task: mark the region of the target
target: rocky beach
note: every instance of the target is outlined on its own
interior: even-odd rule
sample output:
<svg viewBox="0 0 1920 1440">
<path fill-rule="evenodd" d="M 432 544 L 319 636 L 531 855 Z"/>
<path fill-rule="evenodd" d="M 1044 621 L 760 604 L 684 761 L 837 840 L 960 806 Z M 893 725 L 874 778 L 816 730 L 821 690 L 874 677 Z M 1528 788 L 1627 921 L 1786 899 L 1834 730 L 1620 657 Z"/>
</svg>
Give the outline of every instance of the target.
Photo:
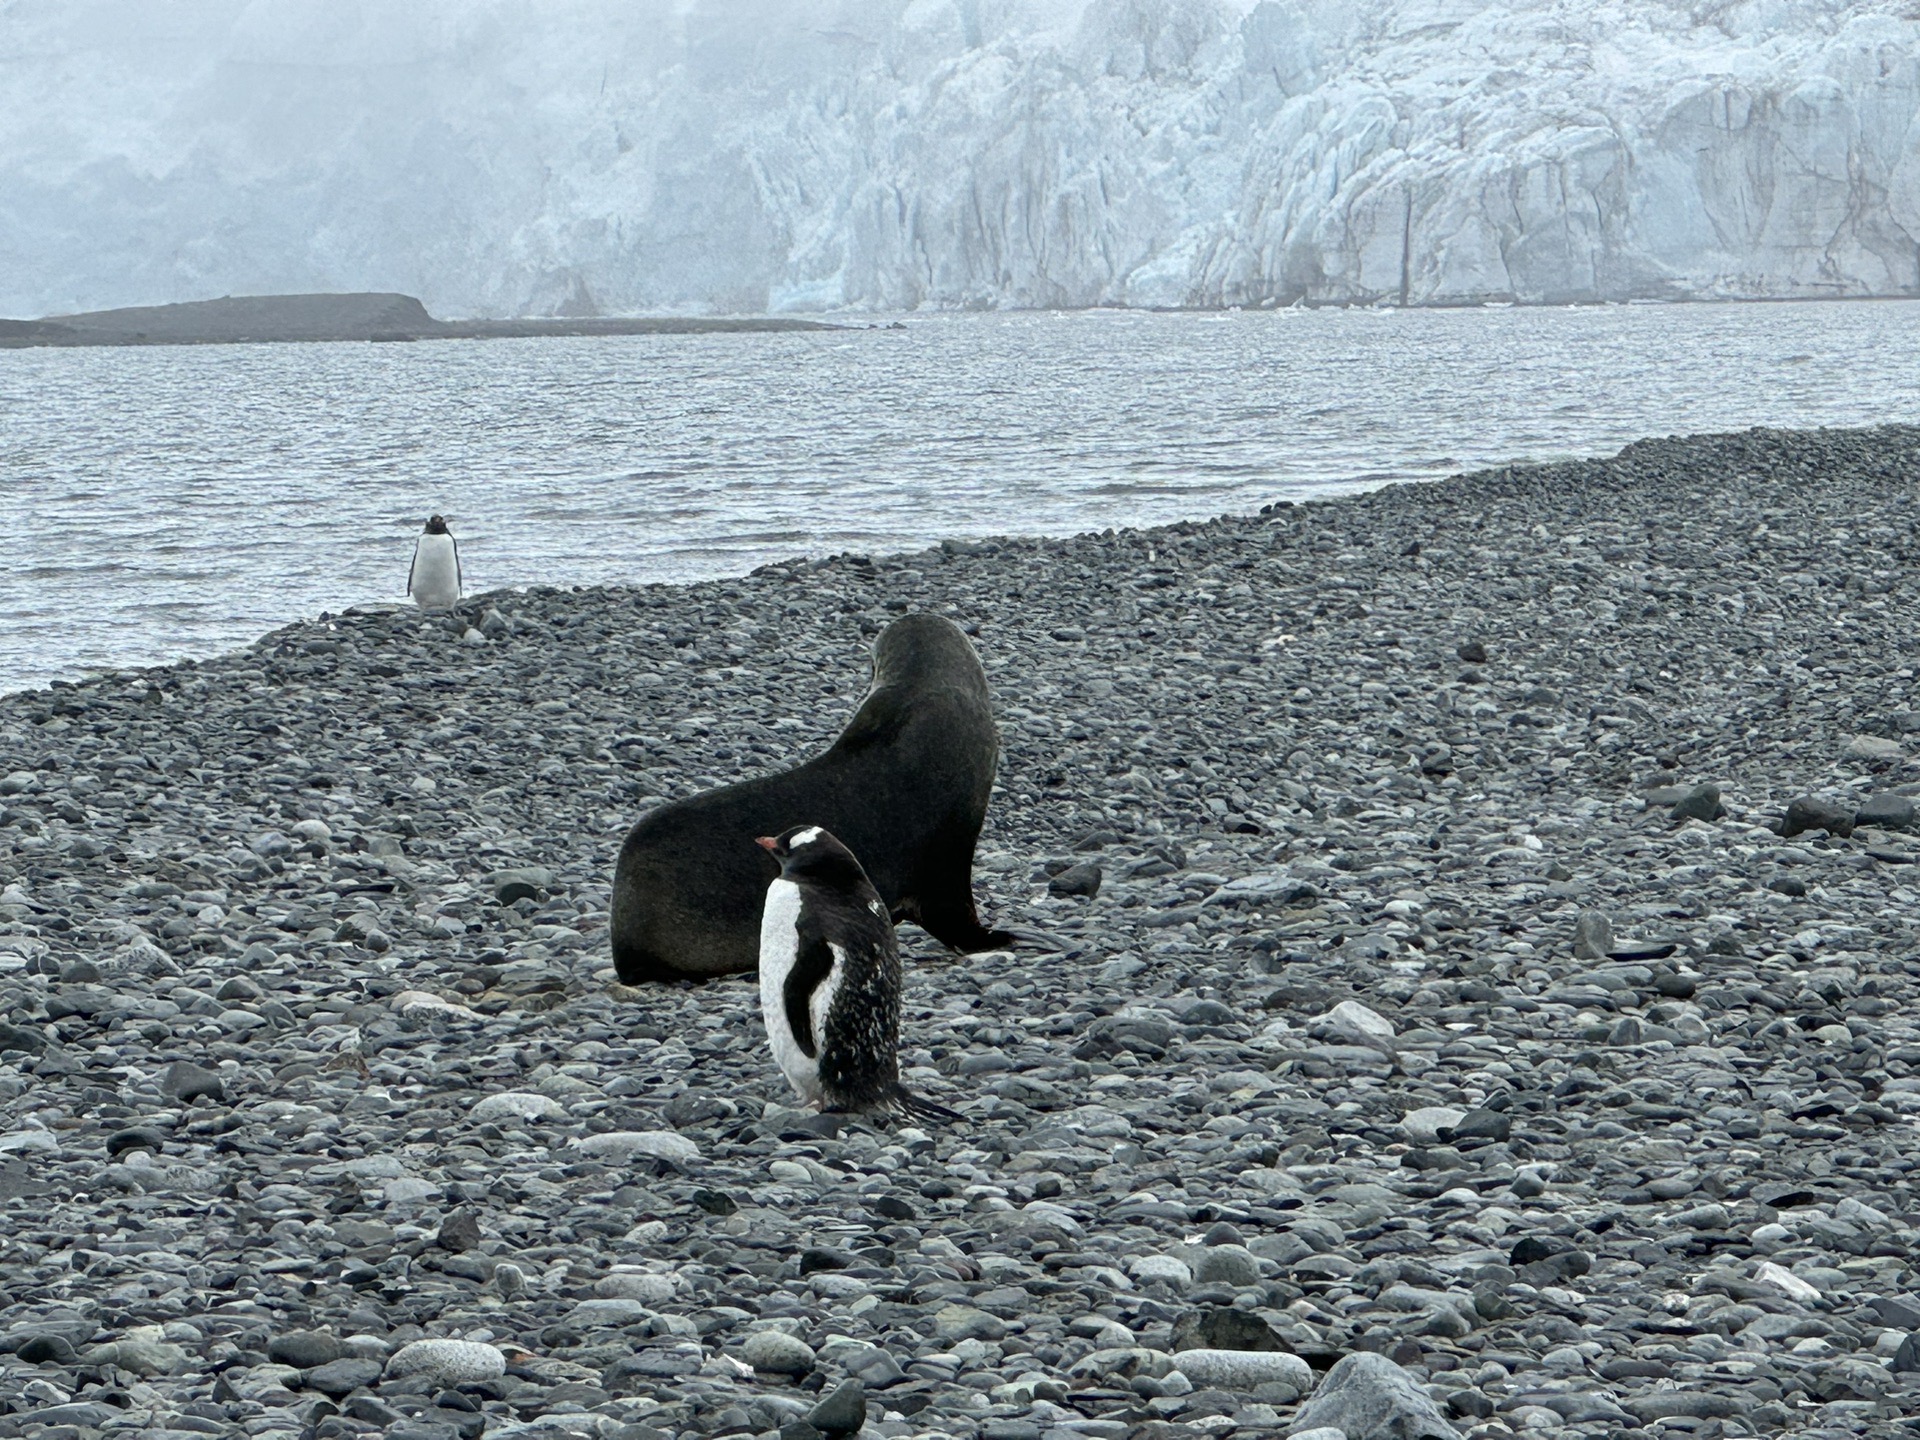
<svg viewBox="0 0 1920 1440">
<path fill-rule="evenodd" d="M 785 563 L 699 586 L 496 591 L 439 616 L 387 609 L 305 621 L 230 655 L 0 698 L 0 1435 L 153 1437 L 928 1436 L 994 1440 L 1911 1435 L 1920 1399 L 1920 943 L 1920 428 L 1645 440 L 1609 459 L 1500 470 L 1200 524 Z M 872 636 L 902 612 L 943 612 L 972 632 L 994 690 L 1004 756 L 975 872 L 984 915 L 1058 944 L 956 959 L 906 928 L 905 1080 L 967 1121 L 919 1125 L 800 1112 L 767 1055 L 750 980 L 629 990 L 615 982 L 605 933 L 614 852 L 645 807 L 815 754 L 859 703 Z"/>
</svg>

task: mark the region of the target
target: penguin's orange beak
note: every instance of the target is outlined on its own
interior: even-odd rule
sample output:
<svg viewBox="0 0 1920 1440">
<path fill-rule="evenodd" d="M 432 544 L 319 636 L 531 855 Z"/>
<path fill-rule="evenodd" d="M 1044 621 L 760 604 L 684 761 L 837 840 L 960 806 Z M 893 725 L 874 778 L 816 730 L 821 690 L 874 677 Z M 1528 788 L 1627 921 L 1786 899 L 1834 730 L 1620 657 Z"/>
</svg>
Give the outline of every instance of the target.
<svg viewBox="0 0 1920 1440">
<path fill-rule="evenodd" d="M 778 837 L 763 836 L 756 838 L 755 843 L 762 848 L 770 852 L 775 850 L 778 844 Z"/>
</svg>

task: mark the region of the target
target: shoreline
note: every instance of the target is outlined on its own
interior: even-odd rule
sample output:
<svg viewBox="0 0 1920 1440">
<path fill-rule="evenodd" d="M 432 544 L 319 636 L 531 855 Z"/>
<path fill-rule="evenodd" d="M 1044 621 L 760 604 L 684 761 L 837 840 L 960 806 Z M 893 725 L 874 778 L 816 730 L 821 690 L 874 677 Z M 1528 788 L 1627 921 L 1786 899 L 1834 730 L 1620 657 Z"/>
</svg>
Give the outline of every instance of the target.
<svg viewBox="0 0 1920 1440">
<path fill-rule="evenodd" d="M 1277 302 L 1205 307 L 1083 307 L 1089 309 L 1141 309 L 1151 313 L 1182 313 L 1263 312 L 1293 309 L 1414 310 L 1538 310 L 1709 305 L 1740 306 L 1774 304 L 1905 301 L 1920 300 L 1920 292 L 1878 294 L 1820 294 L 1735 296 L 1689 295 L 1560 300 L 1527 300 L 1488 298 L 1406 304 L 1384 297 L 1368 301 L 1316 301 L 1303 298 L 1283 305 Z"/>
<path fill-rule="evenodd" d="M 24 1162 L 0 1172 L 45 1223 L 4 1238 L 0 1334 L 42 1360 L 0 1356 L 1 1427 L 104 1422 L 105 1365 L 139 1369 L 147 1425 L 207 1404 L 255 1435 L 299 1434 L 317 1397 L 446 1429 L 566 1417 L 623 1439 L 776 1432 L 858 1377 L 873 1436 L 1250 1438 L 1284 1432 L 1334 1362 L 1368 1350 L 1402 1367 L 1405 1403 L 1486 1440 L 1542 1425 L 1640 1432 L 1676 1415 L 1744 1434 L 1807 1424 L 1890 1437 L 1917 1401 L 1920 1073 L 1920 716 L 1920 427 L 1645 439 L 1606 459 L 1493 470 L 1201 522 L 776 563 L 731 580 L 474 595 L 459 622 L 406 610 L 298 621 L 228 655 L 0 696 L 0 1135 Z M 948 958 L 908 926 L 902 1078 L 968 1122 L 922 1131 L 797 1113 L 766 1052 L 750 980 L 632 990 L 613 982 L 605 911 L 619 838 L 647 805 L 799 761 L 830 741 L 860 700 L 872 634 L 921 607 L 974 630 L 1002 731 L 1002 762 L 974 873 L 992 922 L 1059 936 L 1063 950 Z M 389 1362 L 419 1339 L 475 1341 L 469 1362 L 464 1411 Z"/>
<path fill-rule="evenodd" d="M 1870 437 L 1886 433 L 1920 432 L 1920 425 L 1893 424 L 1873 427 L 1833 427 L 1814 430 L 1779 430 L 1762 426 L 1743 431 L 1642 438 L 1631 442 L 1616 454 L 1514 462 L 1427 479 L 1389 481 L 1372 489 L 1260 507 L 1259 511 L 1232 512 L 1141 527 L 1124 527 L 1118 533 L 1130 536 L 1189 533 L 1193 527 L 1215 527 L 1264 517 L 1275 508 L 1303 511 L 1362 502 L 1370 497 L 1455 487 L 1474 493 L 1511 477 L 1610 467 L 1644 447 L 1734 442 L 1750 437 Z M 1095 540 L 1115 527 L 1056 535 L 1005 535 L 943 540 L 916 549 L 878 552 L 837 552 L 822 556 L 795 555 L 764 563 L 748 571 L 688 581 L 638 581 L 575 585 L 510 585 L 464 595 L 457 612 L 476 613 L 479 606 L 539 592 L 605 595 L 693 591 L 706 587 L 736 585 L 755 576 L 793 566 L 822 566 L 862 556 L 864 560 L 902 565 L 919 558 L 996 552 L 1000 547 L 1049 547 Z M 0 704 L 33 693 L 128 680 L 176 668 L 212 665 L 261 646 L 279 636 L 339 618 L 422 614 L 409 600 L 366 600 L 350 602 L 339 611 L 289 620 L 231 648 L 206 655 L 100 668 L 73 678 L 59 677 L 17 690 L 0 690 Z"/>
<path fill-rule="evenodd" d="M 194 302 L 28 320 L 0 319 L 0 349 L 133 347 L 167 345 L 358 342 L 403 343 L 438 340 L 749 333 L 812 333 L 904 329 L 913 320 L 933 320 L 975 312 L 959 309 L 901 312 L 827 311 L 810 315 L 602 317 L 439 320 L 421 312 L 394 325 L 337 327 L 281 327 L 280 333 L 255 333 L 232 327 L 218 333 L 170 337 L 87 324 L 101 317 L 181 311 L 225 302 Z M 1285 304 L 1260 302 L 1210 306 L 1089 306 L 1003 309 L 995 312 L 1010 315 L 1114 313 L 1160 315 L 1259 314 L 1298 310 L 1407 311 L 1550 310 L 1632 307 L 1916 302 L 1920 294 L 1805 294 L 1792 295 L 1643 297 L 1541 301 L 1490 298 L 1403 305 L 1388 298 L 1344 301 L 1298 299 Z M 258 298 L 268 300 L 394 298 L 411 301 L 411 297 L 287 296 Z"/>
</svg>

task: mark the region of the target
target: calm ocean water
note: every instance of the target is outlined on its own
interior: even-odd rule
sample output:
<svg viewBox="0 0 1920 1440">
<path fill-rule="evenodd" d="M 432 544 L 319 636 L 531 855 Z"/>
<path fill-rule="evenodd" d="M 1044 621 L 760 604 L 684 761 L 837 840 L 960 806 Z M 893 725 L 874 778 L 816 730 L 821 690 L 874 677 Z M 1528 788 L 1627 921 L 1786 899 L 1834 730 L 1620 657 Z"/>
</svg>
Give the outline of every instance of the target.
<svg viewBox="0 0 1920 1440">
<path fill-rule="evenodd" d="M 460 538 L 469 591 L 521 584 L 685 580 L 736 573 L 791 554 L 912 549 L 947 536 L 1058 533 L 1195 518 L 1511 461 L 1608 453 L 1641 436 L 1747 427 L 1845 425 L 1920 420 L 1920 307 L 1908 301 L 1387 312 L 1029 313 L 908 319 L 904 328 L 828 333 L 415 343 L 0 351 L 0 482 L 8 547 L 0 565 L 0 690 L 224 650 L 298 617 L 402 595 L 414 537 L 426 513 L 443 512 Z"/>
</svg>

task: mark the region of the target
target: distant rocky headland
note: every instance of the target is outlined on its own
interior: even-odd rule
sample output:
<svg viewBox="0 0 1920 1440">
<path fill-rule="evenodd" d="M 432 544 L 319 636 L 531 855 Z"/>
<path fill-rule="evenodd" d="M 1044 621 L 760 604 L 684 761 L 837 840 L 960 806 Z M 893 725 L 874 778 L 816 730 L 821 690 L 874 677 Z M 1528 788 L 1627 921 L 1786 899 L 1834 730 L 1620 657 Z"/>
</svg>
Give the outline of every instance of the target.
<svg viewBox="0 0 1920 1440">
<path fill-rule="evenodd" d="M 431 316 L 419 299 L 393 292 L 230 297 L 207 301 L 108 310 L 29 321 L 0 320 L 0 347 L 343 341 L 408 341 L 424 339 L 475 339 L 556 336 L 808 331 L 840 328 L 820 322 L 785 318 L 564 318 L 444 321 Z"/>
</svg>

